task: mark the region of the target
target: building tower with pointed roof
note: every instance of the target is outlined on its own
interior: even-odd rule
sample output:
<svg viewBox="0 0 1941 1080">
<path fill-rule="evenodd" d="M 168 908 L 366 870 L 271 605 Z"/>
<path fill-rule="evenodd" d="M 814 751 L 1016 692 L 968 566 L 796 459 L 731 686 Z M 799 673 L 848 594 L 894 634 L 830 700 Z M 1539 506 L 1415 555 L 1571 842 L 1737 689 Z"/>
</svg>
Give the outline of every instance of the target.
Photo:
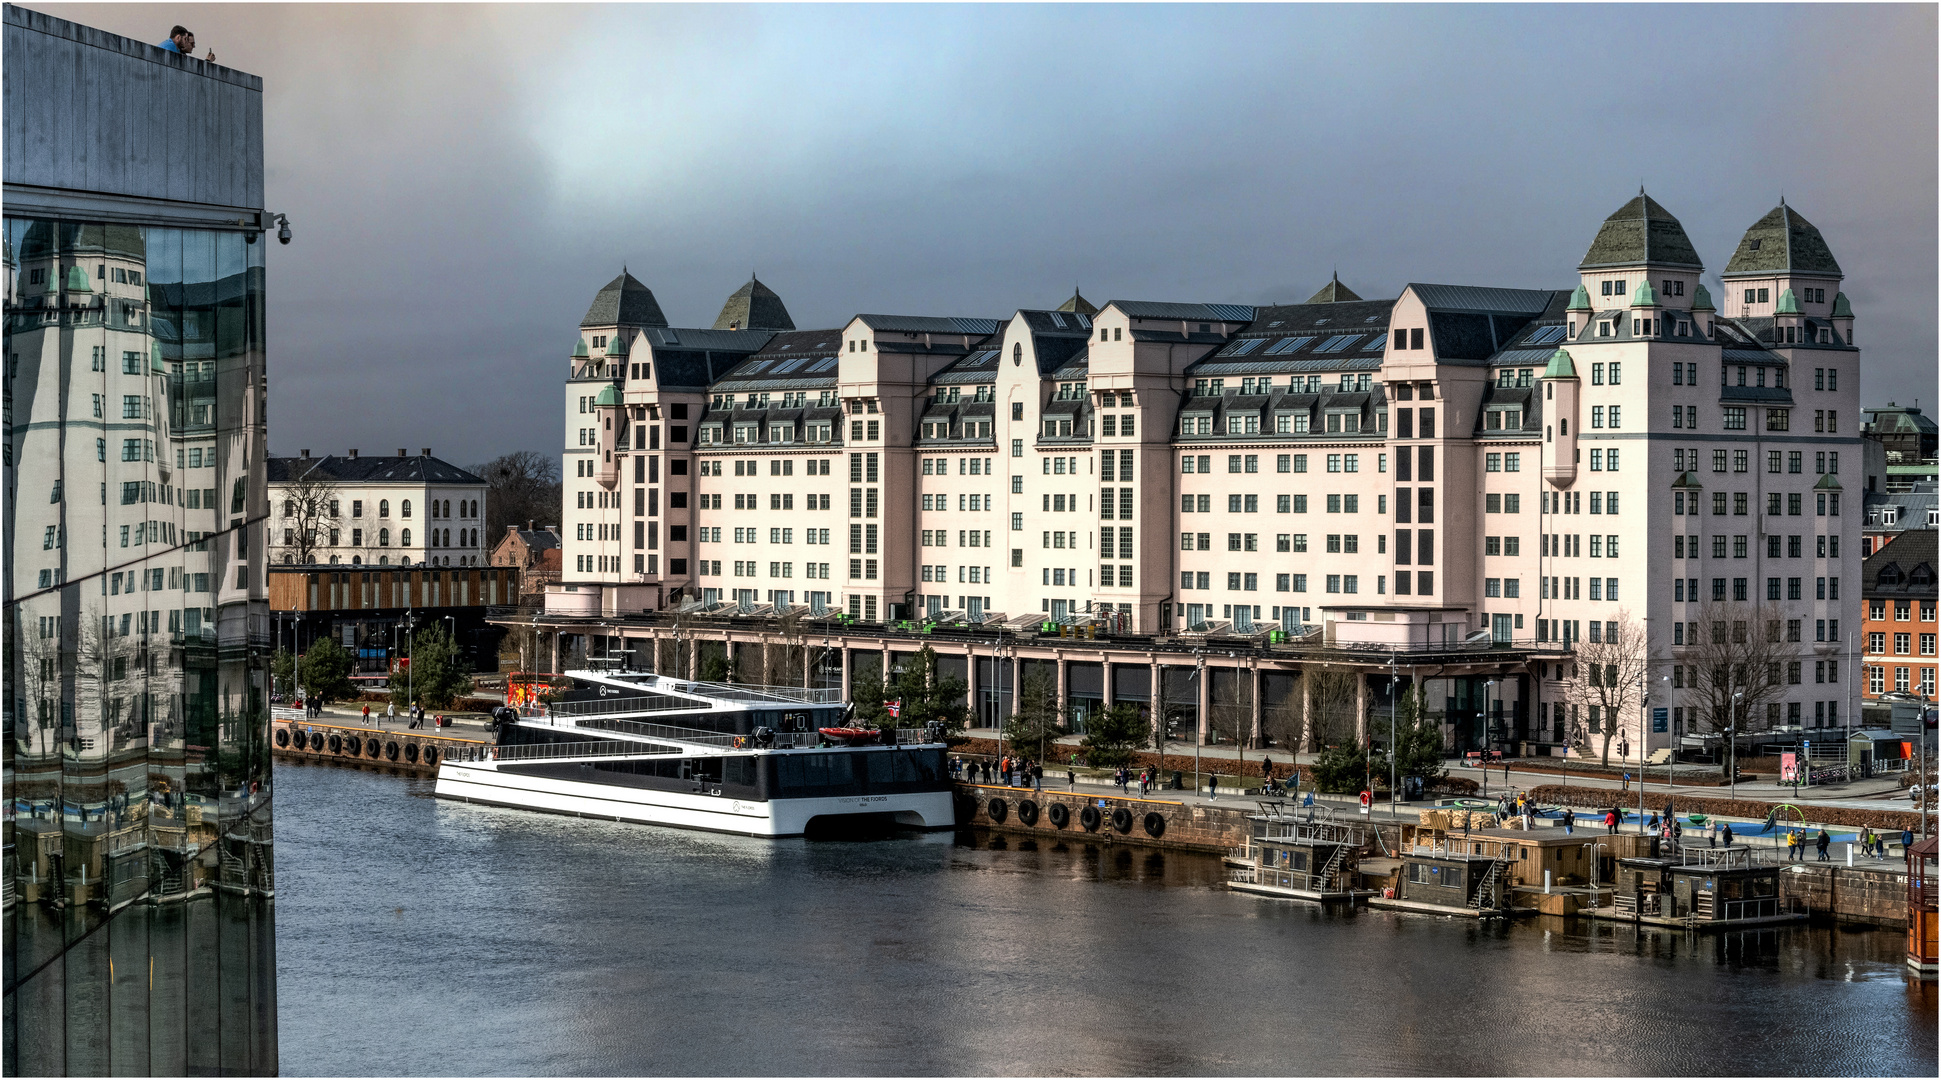
<svg viewBox="0 0 1941 1080">
<path fill-rule="evenodd" d="M 1650 286 L 1651 299 L 1668 310 L 1689 311 L 1693 299 L 1697 296 L 1703 264 L 1680 221 L 1640 188 L 1639 194 L 1605 219 L 1579 266 L 1581 283 L 1597 312 L 1613 312 L 1632 307 L 1641 286 Z M 1579 332 L 1589 333 L 1594 320 L 1585 320 Z"/>
<path fill-rule="evenodd" d="M 1851 310 L 1839 288 L 1844 274 L 1819 230 L 1783 201 L 1746 230 L 1721 276 L 1726 285 L 1724 307 L 1727 318 L 1775 319 L 1782 332 L 1791 326 L 1796 340 L 1809 323 L 1843 319 L 1839 330 L 1844 341 L 1851 334 Z"/>
<path fill-rule="evenodd" d="M 1331 275 L 1331 280 L 1305 302 L 1307 304 L 1317 304 L 1358 301 L 1363 299 L 1339 281 L 1338 274 Z"/>
<path fill-rule="evenodd" d="M 1076 287 L 1072 297 L 1058 307 L 1057 310 L 1063 312 L 1070 312 L 1089 316 L 1097 313 L 1098 309 L 1095 305 L 1085 299 Z"/>
<path fill-rule="evenodd" d="M 665 327 L 669 325 L 651 290 L 623 269 L 622 273 L 610 282 L 597 293 L 580 325 L 584 329 L 616 328 L 621 326 L 636 327 Z"/>
<path fill-rule="evenodd" d="M 752 275 L 750 280 L 728 298 L 712 326 L 713 330 L 765 330 L 781 332 L 792 331 L 796 328 L 780 296 Z"/>
</svg>

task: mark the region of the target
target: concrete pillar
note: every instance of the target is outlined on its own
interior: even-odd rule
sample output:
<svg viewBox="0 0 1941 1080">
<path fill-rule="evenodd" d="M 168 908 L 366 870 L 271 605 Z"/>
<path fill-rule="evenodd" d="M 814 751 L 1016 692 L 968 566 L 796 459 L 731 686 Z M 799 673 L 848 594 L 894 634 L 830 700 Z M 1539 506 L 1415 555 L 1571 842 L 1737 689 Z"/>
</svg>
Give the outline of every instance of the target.
<svg viewBox="0 0 1941 1080">
<path fill-rule="evenodd" d="M 1161 676 L 1161 667 L 1156 658 L 1149 656 L 1148 664 L 1150 677 L 1150 719 L 1154 727 L 1156 747 L 1163 748 L 1165 739 L 1165 703 L 1163 699 L 1163 684 Z"/>
<path fill-rule="evenodd" d="M 1312 668 L 1302 667 L 1300 681 L 1300 692 L 1302 700 L 1303 731 L 1302 740 L 1303 752 L 1314 753 L 1318 748 L 1314 733 L 1315 726 L 1313 722 L 1311 696 L 1310 691 Z"/>
<path fill-rule="evenodd" d="M 697 681 L 699 673 L 699 638 L 690 638 L 688 643 L 689 649 L 687 660 L 687 671 L 686 676 L 689 681 Z"/>
<path fill-rule="evenodd" d="M 555 630 L 550 636 L 550 664 L 549 671 L 553 673 L 560 673 L 559 642 L 559 633 Z"/>
<path fill-rule="evenodd" d="M 1103 708 L 1110 709 L 1115 703 L 1115 698 L 1113 682 L 1113 663 L 1108 659 L 1101 658 L 1101 665 L 1103 684 L 1102 690 Z"/>
<path fill-rule="evenodd" d="M 837 646 L 840 656 L 840 689 L 842 701 L 848 702 L 851 697 L 851 674 L 850 651 L 846 640 L 839 640 Z"/>
<path fill-rule="evenodd" d="M 1197 745 L 1207 745 L 1209 710 L 1209 684 L 1210 676 L 1206 667 L 1202 666 L 1197 668 L 1198 676 L 1195 680 L 1196 688 L 1196 733 Z"/>
<path fill-rule="evenodd" d="M 1067 716 L 1068 702 L 1068 673 L 1067 660 L 1062 652 L 1056 655 L 1055 664 L 1055 677 L 1057 701 L 1060 715 Z"/>
<path fill-rule="evenodd" d="M 1262 746 L 1262 733 L 1263 707 L 1261 698 L 1262 678 L 1257 663 L 1250 661 L 1248 671 L 1251 699 L 1251 744 L 1255 747 Z"/>
<path fill-rule="evenodd" d="M 971 722 L 969 726 L 980 726 L 983 713 L 982 704 L 979 694 L 979 686 L 977 665 L 978 661 L 974 648 L 967 645 L 965 650 L 966 664 L 966 691 L 971 713 Z"/>
<path fill-rule="evenodd" d="M 1356 705 L 1356 738 L 1358 742 L 1365 745 L 1368 737 L 1367 719 L 1367 679 L 1358 669 L 1355 673 L 1356 683 L 1355 701 Z"/>
</svg>

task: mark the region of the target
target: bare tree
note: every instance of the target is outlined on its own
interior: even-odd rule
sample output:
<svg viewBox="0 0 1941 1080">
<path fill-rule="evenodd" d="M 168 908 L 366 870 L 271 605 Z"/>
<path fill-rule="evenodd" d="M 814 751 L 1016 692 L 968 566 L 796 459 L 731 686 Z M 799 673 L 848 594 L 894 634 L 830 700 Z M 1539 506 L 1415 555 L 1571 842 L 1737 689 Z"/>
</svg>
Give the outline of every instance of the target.
<svg viewBox="0 0 1941 1080">
<path fill-rule="evenodd" d="M 1564 685 L 1564 699 L 1574 707 L 1577 718 L 1570 738 L 1573 745 L 1587 749 L 1595 739 L 1602 762 L 1608 766 L 1611 743 L 1629 717 L 1641 706 L 1641 686 L 1648 669 L 1647 644 L 1644 628 L 1623 609 L 1616 619 L 1591 624 L 1598 633 L 1593 639 L 1577 641 L 1573 647 L 1576 660 L 1572 677 Z"/>
<path fill-rule="evenodd" d="M 540 524 L 556 524 L 561 520 L 562 492 L 557 458 L 533 451 L 523 450 L 506 454 L 487 462 L 470 466 L 469 470 L 484 479 L 488 486 L 486 505 L 486 536 L 488 545 L 496 545 L 508 526 L 523 528 L 528 521 Z"/>
<path fill-rule="evenodd" d="M 1211 707 L 1208 725 L 1224 739 L 1238 746 L 1244 763 L 1244 750 L 1253 740 L 1253 679 L 1249 670 L 1242 668 L 1229 670 L 1209 668 L 1209 674 L 1218 671 L 1226 678 L 1219 679 L 1233 689 L 1229 699 Z"/>
<path fill-rule="evenodd" d="M 1262 718 L 1263 735 L 1285 751 L 1297 752 L 1302 745 L 1307 721 L 1298 684 L 1296 690 L 1272 708 L 1265 711 Z"/>
<path fill-rule="evenodd" d="M 278 521 L 284 532 L 284 550 L 300 564 L 316 563 L 319 549 L 328 544 L 328 531 L 340 525 L 340 507 L 339 490 L 333 479 L 321 470 L 322 458 L 306 462 L 292 462 L 290 479 L 281 485 L 282 504 Z"/>
<path fill-rule="evenodd" d="M 1704 732 L 1722 734 L 1760 730 L 1769 726 L 1768 706 L 1776 706 L 1785 694 L 1788 678 L 1785 666 L 1798 652 L 1784 641 L 1784 623 L 1777 612 L 1762 605 L 1732 605 L 1712 604 L 1700 609 L 1695 641 L 1690 638 L 1674 660 L 1686 669 L 1673 685 L 1681 683 L 1686 700 L 1696 702 L 1691 711 L 1692 723 Z"/>
<path fill-rule="evenodd" d="M 1356 731 L 1357 677 L 1353 672 L 1343 670 L 1310 668 L 1304 677 L 1308 679 L 1308 743 L 1310 750 L 1318 750 L 1327 745 L 1352 739 Z"/>
</svg>

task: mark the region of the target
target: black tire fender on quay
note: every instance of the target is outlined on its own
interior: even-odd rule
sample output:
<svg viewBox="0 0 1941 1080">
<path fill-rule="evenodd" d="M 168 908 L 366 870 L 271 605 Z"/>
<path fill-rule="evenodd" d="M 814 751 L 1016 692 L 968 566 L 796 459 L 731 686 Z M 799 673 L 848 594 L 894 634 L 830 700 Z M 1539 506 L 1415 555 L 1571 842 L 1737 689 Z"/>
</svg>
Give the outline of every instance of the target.
<svg viewBox="0 0 1941 1080">
<path fill-rule="evenodd" d="M 440 753 L 439 749 L 433 745 L 426 745 L 423 750 L 422 757 L 423 763 L 428 766 L 436 764 Z"/>
<path fill-rule="evenodd" d="M 1087 805 L 1080 811 L 1080 824 L 1086 831 L 1096 831 L 1100 826 L 1103 820 L 1103 815 L 1096 806 Z"/>
<path fill-rule="evenodd" d="M 398 760 L 399 756 L 399 745 L 395 741 L 391 741 L 386 744 L 384 752 L 387 760 L 394 761 Z"/>
<path fill-rule="evenodd" d="M 367 757 L 374 759 L 378 758 L 383 750 L 380 743 L 376 738 L 371 738 L 367 742 L 365 750 Z"/>
<path fill-rule="evenodd" d="M 1143 822 L 1143 826 L 1147 834 L 1154 838 L 1162 837 L 1166 830 L 1167 824 L 1166 818 L 1160 813 L 1155 811 L 1146 813 Z"/>
<path fill-rule="evenodd" d="M 344 745 L 344 741 L 342 736 L 332 733 L 327 740 L 331 753 L 342 753 Z"/>
<path fill-rule="evenodd" d="M 278 729 L 275 734 L 275 741 L 277 746 L 281 748 L 287 748 L 290 744 L 290 734 L 288 730 L 284 729 Z"/>
<path fill-rule="evenodd" d="M 954 801 L 957 823 L 962 824 L 970 822 L 974 817 L 977 811 L 978 805 L 975 797 L 963 792 L 959 792 Z"/>
<path fill-rule="evenodd" d="M 1048 807 L 1047 815 L 1054 828 L 1063 829 L 1069 825 L 1071 816 L 1070 808 L 1062 802 L 1055 802 Z"/>
<path fill-rule="evenodd" d="M 1035 801 L 1027 799 L 1019 802 L 1017 809 L 1018 820 L 1025 826 L 1035 826 L 1038 820 L 1040 810 L 1038 805 Z"/>
<path fill-rule="evenodd" d="M 1008 815 L 1008 805 L 1005 799 L 999 798 L 991 798 L 986 805 L 986 812 L 991 821 L 998 823 L 1003 823 Z"/>
<path fill-rule="evenodd" d="M 1134 816 L 1131 810 L 1123 806 L 1112 810 L 1110 817 L 1112 827 L 1121 834 L 1128 834 L 1134 826 Z"/>
<path fill-rule="evenodd" d="M 407 743 L 403 751 L 405 759 L 408 763 L 416 763 L 419 759 L 419 746 L 415 743 Z"/>
<path fill-rule="evenodd" d="M 347 756 L 356 757 L 362 757 L 363 741 L 359 736 L 348 736 L 345 742 L 345 752 Z"/>
<path fill-rule="evenodd" d="M 325 736 L 320 732 L 311 732 L 309 740 L 310 747 L 313 751 L 320 752 L 323 750 L 325 743 Z"/>
</svg>

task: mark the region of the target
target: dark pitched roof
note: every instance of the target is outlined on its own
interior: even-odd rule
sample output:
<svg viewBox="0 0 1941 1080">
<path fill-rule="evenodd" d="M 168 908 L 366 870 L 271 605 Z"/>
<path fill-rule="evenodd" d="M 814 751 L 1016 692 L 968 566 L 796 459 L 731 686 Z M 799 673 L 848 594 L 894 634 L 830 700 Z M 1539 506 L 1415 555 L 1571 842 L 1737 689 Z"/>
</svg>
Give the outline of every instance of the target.
<svg viewBox="0 0 1941 1080">
<path fill-rule="evenodd" d="M 1353 292 L 1340 282 L 1337 275 L 1331 277 L 1331 281 L 1305 301 L 1309 304 L 1320 304 L 1353 301 L 1359 301 L 1364 299 Z"/>
<path fill-rule="evenodd" d="M 1678 220 L 1641 190 L 1639 194 L 1605 220 L 1580 265 L 1580 270 L 1604 267 L 1651 265 L 1702 268 L 1702 262 Z"/>
<path fill-rule="evenodd" d="M 650 290 L 624 270 L 622 274 L 611 281 L 597 294 L 581 323 L 582 327 L 612 326 L 665 327 L 669 325 Z"/>
<path fill-rule="evenodd" d="M 1131 301 L 1114 301 L 1109 303 L 1128 316 L 1136 319 L 1199 320 L 1229 322 L 1248 322 L 1254 319 L 1255 308 L 1251 305 Z"/>
<path fill-rule="evenodd" d="M 1904 531 L 1863 561 L 1863 596 L 1872 597 L 1882 595 L 1929 597 L 1937 594 L 1937 567 L 1941 562 L 1937 557 L 1937 530 L 1933 528 L 1917 528 Z"/>
<path fill-rule="evenodd" d="M 750 281 L 728 297 L 713 326 L 715 330 L 758 330 L 793 331 L 795 327 L 779 295 L 752 277 Z"/>
<path fill-rule="evenodd" d="M 271 483 L 288 482 L 311 475 L 341 483 L 370 483 L 377 482 L 486 484 L 485 480 L 459 467 L 434 457 L 424 456 L 363 456 L 355 457 L 327 455 L 319 458 L 271 457 L 268 461 L 268 478 Z"/>
<path fill-rule="evenodd" d="M 841 328 L 832 329 L 792 331 L 774 334 L 756 355 L 760 357 L 775 356 L 833 356 L 839 352 L 843 341 Z"/>
<path fill-rule="evenodd" d="M 1748 228 L 1721 277 L 1793 273 L 1811 273 L 1844 276 L 1819 230 L 1783 202 Z"/>
</svg>

